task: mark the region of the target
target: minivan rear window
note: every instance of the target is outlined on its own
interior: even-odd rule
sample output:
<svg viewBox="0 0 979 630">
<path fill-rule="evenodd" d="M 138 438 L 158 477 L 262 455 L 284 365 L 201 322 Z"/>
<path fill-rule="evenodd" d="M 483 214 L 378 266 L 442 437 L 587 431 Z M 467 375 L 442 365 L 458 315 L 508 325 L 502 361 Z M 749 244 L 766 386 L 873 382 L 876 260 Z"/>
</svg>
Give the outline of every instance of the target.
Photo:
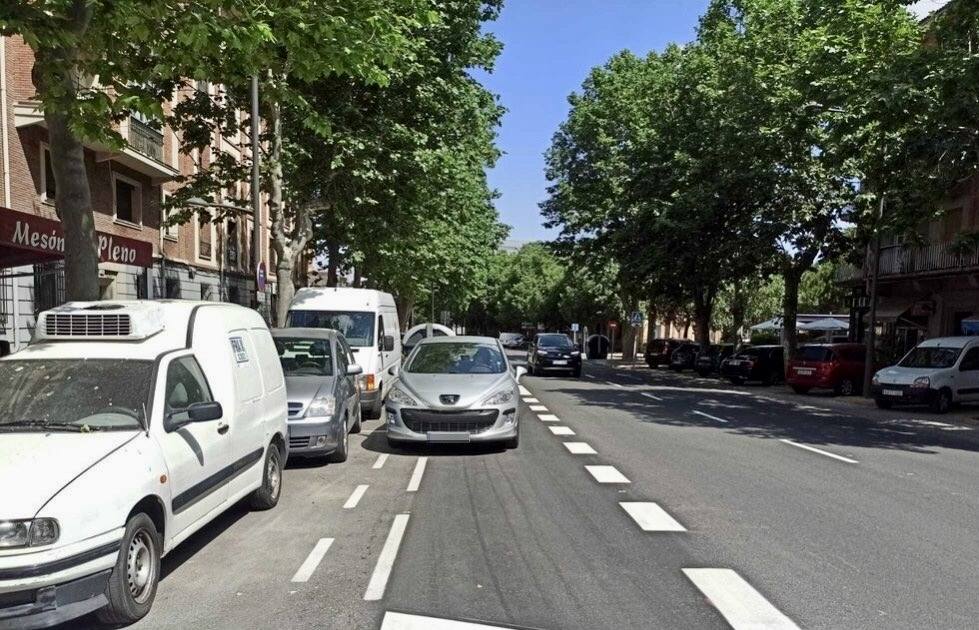
<svg viewBox="0 0 979 630">
<path fill-rule="evenodd" d="M 817 362 L 827 362 L 833 360 L 833 351 L 829 348 L 823 346 L 812 345 L 808 346 L 802 346 L 796 351 L 795 360 Z"/>
</svg>

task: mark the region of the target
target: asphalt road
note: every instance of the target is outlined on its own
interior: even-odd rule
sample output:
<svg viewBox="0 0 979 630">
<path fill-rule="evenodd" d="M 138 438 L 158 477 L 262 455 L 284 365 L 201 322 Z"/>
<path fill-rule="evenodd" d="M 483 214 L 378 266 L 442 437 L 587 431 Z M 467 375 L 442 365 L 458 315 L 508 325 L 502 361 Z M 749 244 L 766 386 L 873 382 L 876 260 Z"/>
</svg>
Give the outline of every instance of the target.
<svg viewBox="0 0 979 630">
<path fill-rule="evenodd" d="M 775 399 L 763 388 L 737 388 L 660 371 L 628 372 L 589 362 L 582 380 L 561 376 L 526 378 L 519 450 L 447 447 L 391 451 L 379 422 L 368 422 L 346 464 L 293 463 L 285 474 L 282 500 L 275 510 L 258 514 L 236 507 L 167 557 L 154 609 L 135 629 L 222 628 L 563 628 L 975 628 L 979 623 L 979 492 L 979 437 L 976 431 L 939 423 L 925 412 L 853 415 L 820 398 Z M 440 625 L 430 617 L 471 622 Z"/>
</svg>

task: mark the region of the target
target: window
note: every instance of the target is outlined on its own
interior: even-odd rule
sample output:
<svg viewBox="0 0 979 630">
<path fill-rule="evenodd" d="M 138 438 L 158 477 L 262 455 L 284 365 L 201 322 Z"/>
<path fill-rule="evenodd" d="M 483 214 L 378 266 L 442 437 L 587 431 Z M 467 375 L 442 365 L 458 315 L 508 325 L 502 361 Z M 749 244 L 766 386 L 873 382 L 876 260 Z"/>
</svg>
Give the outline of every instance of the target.
<svg viewBox="0 0 979 630">
<path fill-rule="evenodd" d="M 179 299 L 181 295 L 180 281 L 178 277 L 167 277 L 165 281 L 165 297 L 169 299 Z"/>
<path fill-rule="evenodd" d="M 329 328 L 341 332 L 349 344 L 354 347 L 369 347 L 373 344 L 374 320 L 371 312 L 341 311 L 317 311 L 293 310 L 288 313 L 287 322 L 287 327 Z"/>
<path fill-rule="evenodd" d="M 209 301 L 211 296 L 211 285 L 202 282 L 200 286 L 200 297 L 202 301 Z"/>
<path fill-rule="evenodd" d="M 117 220 L 133 224 L 141 224 L 141 209 L 140 188 L 139 183 L 114 173 L 114 206 L 115 216 Z"/>
<path fill-rule="evenodd" d="M 209 220 L 202 216 L 198 218 L 198 231 L 199 253 L 199 257 L 203 259 L 211 259 L 212 255 L 212 226 Z"/>
<path fill-rule="evenodd" d="M 40 176 L 41 182 L 40 188 L 42 201 L 54 203 L 56 196 L 56 188 L 55 179 L 52 166 L 50 151 L 46 145 L 41 144 L 40 156 L 41 160 Z"/>
<path fill-rule="evenodd" d="M 228 220 L 226 227 L 226 261 L 229 266 L 235 267 L 238 265 L 239 255 L 238 223 L 234 220 Z"/>
<path fill-rule="evenodd" d="M 172 420 L 179 421 L 188 420 L 187 408 L 194 403 L 211 402 L 213 398 L 208 384 L 198 363 L 194 357 L 190 356 L 174 360 L 170 365 L 167 373 L 166 390 L 164 402 L 165 413 Z"/>
<path fill-rule="evenodd" d="M 171 215 L 175 214 L 175 209 L 167 209 L 167 203 L 169 199 L 170 195 L 167 191 L 161 190 L 161 206 L 163 210 L 162 216 L 167 217 L 167 225 L 164 227 L 163 236 L 168 239 L 177 240 L 179 233 L 179 224 L 171 224 L 169 221 Z"/>
<path fill-rule="evenodd" d="M 960 371 L 974 371 L 979 370 L 979 347 L 975 347 L 967 351 L 960 364 Z"/>
</svg>

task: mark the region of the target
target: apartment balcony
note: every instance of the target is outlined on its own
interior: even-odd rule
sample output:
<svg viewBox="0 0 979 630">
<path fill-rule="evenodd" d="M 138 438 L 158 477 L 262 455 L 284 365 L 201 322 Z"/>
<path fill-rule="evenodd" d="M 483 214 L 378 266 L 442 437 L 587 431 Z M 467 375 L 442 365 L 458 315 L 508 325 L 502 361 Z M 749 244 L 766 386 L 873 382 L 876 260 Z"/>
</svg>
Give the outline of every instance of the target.
<svg viewBox="0 0 979 630">
<path fill-rule="evenodd" d="M 880 254 L 879 277 L 883 280 L 890 279 L 928 277 L 959 274 L 970 272 L 979 272 L 979 245 L 965 245 L 954 240 L 917 246 L 897 245 L 882 247 Z M 872 260 L 871 253 L 869 252 L 863 269 L 850 265 L 841 267 L 836 274 L 836 282 L 843 284 L 848 284 L 861 280 L 870 275 Z"/>
<path fill-rule="evenodd" d="M 95 153 L 95 158 L 97 162 L 115 161 L 149 177 L 153 182 L 158 184 L 175 178 L 180 175 L 178 170 L 165 162 L 162 133 L 133 117 L 120 124 L 117 130 L 127 142 L 127 146 L 121 149 L 107 146 L 94 142 L 86 141 L 85 147 Z M 37 101 L 29 100 L 14 103 L 14 121 L 17 129 L 35 126 L 46 128 L 44 116 Z"/>
</svg>

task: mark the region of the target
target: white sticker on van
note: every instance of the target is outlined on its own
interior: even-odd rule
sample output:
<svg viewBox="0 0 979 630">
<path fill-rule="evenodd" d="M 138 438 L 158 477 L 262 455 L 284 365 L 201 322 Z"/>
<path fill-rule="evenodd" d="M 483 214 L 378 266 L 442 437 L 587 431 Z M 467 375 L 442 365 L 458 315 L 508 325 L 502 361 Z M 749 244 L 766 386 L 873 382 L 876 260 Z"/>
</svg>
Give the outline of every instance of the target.
<svg viewBox="0 0 979 630">
<path fill-rule="evenodd" d="M 242 337 L 231 337 L 230 340 L 233 351 L 237 362 L 242 363 L 248 362 L 249 358 Z"/>
</svg>

